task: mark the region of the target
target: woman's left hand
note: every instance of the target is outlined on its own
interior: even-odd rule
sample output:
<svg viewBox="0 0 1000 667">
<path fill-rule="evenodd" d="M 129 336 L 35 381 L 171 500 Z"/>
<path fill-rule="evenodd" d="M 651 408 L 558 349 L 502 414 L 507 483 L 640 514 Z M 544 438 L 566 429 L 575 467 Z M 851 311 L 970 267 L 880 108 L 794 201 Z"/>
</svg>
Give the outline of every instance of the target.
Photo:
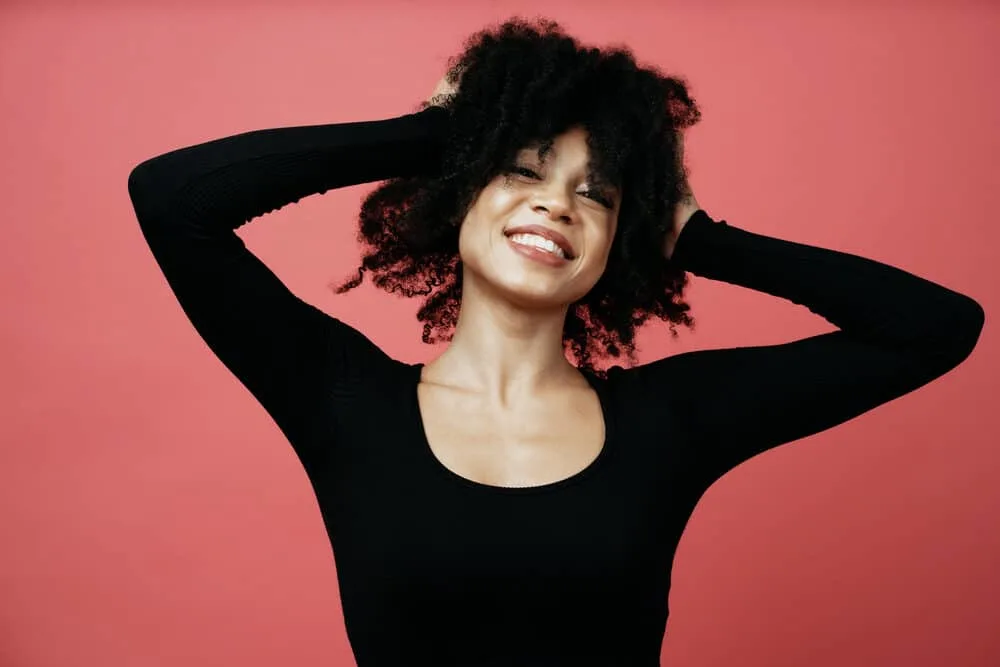
<svg viewBox="0 0 1000 667">
<path fill-rule="evenodd" d="M 679 235 L 693 214 L 699 210 L 699 205 L 687 180 L 682 183 L 683 193 L 674 210 L 671 228 L 666 235 L 664 242 L 664 256 L 669 260 L 673 253 Z M 684 167 L 685 145 L 683 132 L 677 131 L 677 173 L 682 176 L 686 173 Z"/>
<path fill-rule="evenodd" d="M 677 204 L 674 211 L 672 227 L 666 235 L 664 245 L 664 254 L 667 259 L 671 259 L 678 237 L 692 215 L 700 209 L 699 205 L 689 185 L 685 182 L 684 186 L 685 190 L 685 194 Z"/>
</svg>

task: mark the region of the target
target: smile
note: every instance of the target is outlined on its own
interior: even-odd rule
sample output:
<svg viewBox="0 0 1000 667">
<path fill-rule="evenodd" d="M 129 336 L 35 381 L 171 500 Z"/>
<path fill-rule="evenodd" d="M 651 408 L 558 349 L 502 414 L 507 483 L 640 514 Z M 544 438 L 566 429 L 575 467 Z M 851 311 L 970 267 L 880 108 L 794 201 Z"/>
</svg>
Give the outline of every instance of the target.
<svg viewBox="0 0 1000 667">
<path fill-rule="evenodd" d="M 525 233 L 514 234 L 509 237 L 512 243 L 535 248 L 544 252 L 550 253 L 562 258 L 566 257 L 564 252 L 554 241 L 535 234 Z"/>
<path fill-rule="evenodd" d="M 525 233 L 515 233 L 507 237 L 508 242 L 514 251 L 528 259 L 552 267 L 561 267 L 568 264 L 570 260 L 566 256 L 564 250 L 552 240 L 535 234 Z"/>
<path fill-rule="evenodd" d="M 504 234 L 513 250 L 524 256 L 550 266 L 563 266 L 576 257 L 574 250 L 568 239 L 558 231 L 539 224 L 516 225 L 505 230 Z"/>
</svg>

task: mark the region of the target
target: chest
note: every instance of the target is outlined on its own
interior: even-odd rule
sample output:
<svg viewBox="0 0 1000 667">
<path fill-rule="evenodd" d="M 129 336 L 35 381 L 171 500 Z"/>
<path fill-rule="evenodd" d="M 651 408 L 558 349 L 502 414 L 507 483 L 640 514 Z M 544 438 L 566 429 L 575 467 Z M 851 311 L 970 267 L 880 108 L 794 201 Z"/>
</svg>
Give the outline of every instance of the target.
<svg viewBox="0 0 1000 667">
<path fill-rule="evenodd" d="M 676 492 L 667 446 L 647 442 L 649 431 L 613 390 L 564 394 L 534 401 L 516 411 L 498 410 L 473 397 L 442 391 L 423 381 L 406 387 L 395 412 L 387 409 L 377 420 L 356 410 L 336 423 L 342 454 L 315 475 L 314 481 L 334 548 L 345 618 L 355 637 L 369 627 L 378 646 L 406 645 L 411 651 L 415 640 L 398 640 L 407 631 L 436 645 L 453 645 L 456 636 L 467 637 L 475 648 L 537 639 L 555 646 L 578 645 L 581 637 L 613 637 L 616 649 L 641 643 L 634 633 L 651 633 L 654 656 L 664 620 L 672 554 L 690 509 Z M 443 467 L 469 480 L 496 487 L 540 487 L 587 472 L 572 483 L 547 489 L 491 488 L 467 484 L 441 472 Z M 525 664 L 513 658 L 503 664 Z"/>
<path fill-rule="evenodd" d="M 577 389 L 556 393 L 509 408 L 499 408 L 480 397 L 422 383 L 418 389 L 420 415 L 428 447 L 439 463 L 461 477 L 483 484 L 508 487 L 540 486 L 569 478 L 582 471 L 597 459 L 605 443 L 605 426 L 600 400 L 593 390 Z"/>
</svg>

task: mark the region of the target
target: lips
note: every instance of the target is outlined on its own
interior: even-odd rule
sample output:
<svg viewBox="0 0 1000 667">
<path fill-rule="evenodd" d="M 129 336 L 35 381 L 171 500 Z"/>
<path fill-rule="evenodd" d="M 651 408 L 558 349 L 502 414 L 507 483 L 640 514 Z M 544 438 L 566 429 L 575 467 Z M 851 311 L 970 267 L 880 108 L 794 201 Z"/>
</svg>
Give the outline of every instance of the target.
<svg viewBox="0 0 1000 667">
<path fill-rule="evenodd" d="M 504 235 L 508 237 L 517 234 L 531 234 L 536 235 L 551 241 L 557 245 L 562 251 L 567 259 L 574 259 L 576 254 L 572 246 L 566 237 L 558 232 L 538 224 L 528 224 L 509 228 L 504 231 Z"/>
</svg>

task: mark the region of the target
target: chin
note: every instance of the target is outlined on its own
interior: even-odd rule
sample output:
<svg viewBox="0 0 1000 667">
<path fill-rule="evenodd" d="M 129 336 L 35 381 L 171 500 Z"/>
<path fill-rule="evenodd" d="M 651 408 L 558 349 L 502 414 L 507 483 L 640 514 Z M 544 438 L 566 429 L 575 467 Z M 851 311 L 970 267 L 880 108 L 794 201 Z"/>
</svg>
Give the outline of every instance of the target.
<svg viewBox="0 0 1000 667">
<path fill-rule="evenodd" d="M 584 297 L 598 280 L 603 267 L 588 266 L 586 262 L 572 261 L 562 266 L 554 266 L 549 263 L 535 261 L 518 253 L 512 252 L 510 248 L 494 246 L 482 252 L 471 252 L 464 254 L 462 264 L 466 273 L 463 280 L 466 286 L 479 285 L 483 294 L 491 294 L 519 308 L 530 310 L 548 310 L 563 309 Z"/>
<path fill-rule="evenodd" d="M 547 310 L 563 308 L 585 296 L 591 285 L 582 285 L 580 280 L 561 279 L 557 276 L 540 274 L 532 271 L 509 271 L 500 274 L 486 277 L 495 292 L 501 294 L 504 299 L 519 307 L 534 310 Z"/>
<path fill-rule="evenodd" d="M 502 292 L 508 301 L 518 307 L 528 310 L 552 310 L 566 308 L 575 299 L 569 299 L 558 290 L 546 290 L 528 286 L 504 286 Z"/>
</svg>

